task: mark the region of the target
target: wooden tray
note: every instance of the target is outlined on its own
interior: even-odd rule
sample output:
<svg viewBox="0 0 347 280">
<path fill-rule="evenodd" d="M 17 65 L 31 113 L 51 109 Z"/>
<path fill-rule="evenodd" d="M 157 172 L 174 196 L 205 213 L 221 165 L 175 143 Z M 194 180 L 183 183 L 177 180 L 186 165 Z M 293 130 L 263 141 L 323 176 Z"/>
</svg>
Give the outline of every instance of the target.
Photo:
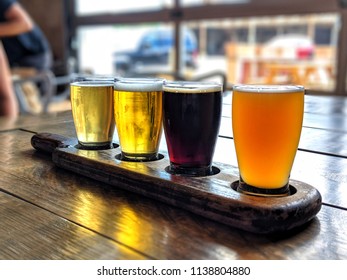
<svg viewBox="0 0 347 280">
<path fill-rule="evenodd" d="M 77 140 L 72 138 L 67 138 L 56 134 L 42 133 L 33 136 L 31 140 L 32 145 L 35 149 L 52 154 L 53 162 L 60 167 L 108 184 L 184 209 L 213 220 L 233 227 L 251 232 L 264 234 L 287 231 L 300 226 L 311 220 L 320 210 L 322 201 L 320 193 L 314 187 L 302 182 L 290 180 L 291 195 L 286 197 L 260 197 L 243 194 L 236 191 L 238 177 L 234 175 L 236 166 L 214 163 L 214 169 L 221 171 L 216 175 L 201 177 L 186 177 L 168 174 L 165 169 L 169 164 L 167 153 L 161 153 L 162 159 L 150 162 L 128 162 L 115 159 L 120 151 L 116 144 L 114 149 L 95 151 L 78 149 Z"/>
</svg>

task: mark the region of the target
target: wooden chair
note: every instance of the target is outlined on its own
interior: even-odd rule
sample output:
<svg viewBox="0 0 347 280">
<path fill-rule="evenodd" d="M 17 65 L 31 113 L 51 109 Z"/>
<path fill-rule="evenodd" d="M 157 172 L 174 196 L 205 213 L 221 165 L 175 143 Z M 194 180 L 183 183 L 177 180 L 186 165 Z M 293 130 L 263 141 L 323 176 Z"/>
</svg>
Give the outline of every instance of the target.
<svg viewBox="0 0 347 280">
<path fill-rule="evenodd" d="M 18 100 L 20 112 L 21 114 L 44 113 L 48 112 L 48 106 L 54 96 L 56 84 L 55 81 L 55 76 L 52 71 L 48 70 L 42 71 L 38 71 L 32 68 L 24 68 L 21 67 L 17 68 L 11 68 L 14 89 Z"/>
</svg>

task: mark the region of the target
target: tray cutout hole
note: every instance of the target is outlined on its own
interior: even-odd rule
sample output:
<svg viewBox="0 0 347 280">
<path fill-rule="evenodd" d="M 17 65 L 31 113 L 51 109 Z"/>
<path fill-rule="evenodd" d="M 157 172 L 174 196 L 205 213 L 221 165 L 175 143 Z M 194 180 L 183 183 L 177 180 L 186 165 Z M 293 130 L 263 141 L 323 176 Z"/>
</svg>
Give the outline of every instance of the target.
<svg viewBox="0 0 347 280">
<path fill-rule="evenodd" d="M 161 160 L 164 158 L 164 155 L 160 153 L 158 153 L 158 154 L 155 158 L 149 159 L 145 159 L 133 160 L 125 158 L 124 159 L 121 153 L 118 154 L 114 157 L 118 160 L 129 162 L 149 162 Z"/>
<path fill-rule="evenodd" d="M 97 147 L 90 146 L 90 147 L 79 145 L 81 144 L 78 144 L 74 146 L 76 149 L 83 150 L 106 150 L 115 149 L 119 147 L 120 146 L 116 143 L 112 143 L 109 147 L 108 145 L 106 146 L 95 146 Z"/>
<path fill-rule="evenodd" d="M 287 196 L 283 196 L 286 197 L 294 195 L 297 192 L 297 188 L 291 184 L 289 186 L 289 195 Z M 231 187 L 234 191 L 238 192 L 237 188 L 239 184 L 239 180 L 237 180 L 231 183 Z M 267 196 L 255 195 L 253 196 L 266 197 L 271 197 L 271 195 Z M 243 193 L 241 194 L 248 195 L 252 195 L 250 194 Z M 273 196 L 274 198 L 277 196 Z M 280 196 L 279 196 L 277 197 L 282 197 Z"/>
<path fill-rule="evenodd" d="M 216 175 L 222 171 L 217 167 L 213 166 L 212 165 L 211 172 L 212 173 L 206 174 L 193 174 L 186 172 L 188 173 L 177 173 L 173 170 L 172 170 L 170 166 L 167 166 L 165 169 L 166 172 L 172 175 L 186 177 L 201 177 L 212 176 Z"/>
</svg>

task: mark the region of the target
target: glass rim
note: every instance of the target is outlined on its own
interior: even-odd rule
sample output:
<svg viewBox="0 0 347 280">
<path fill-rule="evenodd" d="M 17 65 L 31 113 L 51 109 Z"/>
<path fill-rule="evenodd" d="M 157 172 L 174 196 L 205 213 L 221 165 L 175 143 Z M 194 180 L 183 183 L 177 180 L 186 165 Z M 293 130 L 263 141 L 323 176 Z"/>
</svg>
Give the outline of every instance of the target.
<svg viewBox="0 0 347 280">
<path fill-rule="evenodd" d="M 113 86 L 115 80 L 120 78 L 114 76 L 100 75 L 80 75 L 75 77 L 71 80 L 70 85 L 77 86 Z"/>
<path fill-rule="evenodd" d="M 219 92 L 223 91 L 223 87 L 222 83 L 211 81 L 165 81 L 163 85 L 163 91 L 169 92 L 180 93 L 198 93 Z"/>
<path fill-rule="evenodd" d="M 305 91 L 305 87 L 301 85 L 290 85 L 292 84 L 285 85 L 281 85 L 269 84 L 271 85 L 263 84 L 237 84 L 239 85 L 235 85 L 232 87 L 232 91 L 236 90 L 240 92 L 264 93 L 292 93 Z"/>
<path fill-rule="evenodd" d="M 72 80 L 73 82 L 76 81 L 112 81 L 120 79 L 120 77 L 108 75 L 77 75 L 79 76 L 75 76 Z"/>
<path fill-rule="evenodd" d="M 162 91 L 165 79 L 159 78 L 121 78 L 119 79 L 114 81 L 114 90 L 123 91 L 147 92 L 150 91 Z"/>
<path fill-rule="evenodd" d="M 75 81 L 70 83 L 70 86 L 90 87 L 113 87 L 114 83 L 112 80 L 108 81 L 109 80 L 82 80 L 78 81 Z"/>
</svg>

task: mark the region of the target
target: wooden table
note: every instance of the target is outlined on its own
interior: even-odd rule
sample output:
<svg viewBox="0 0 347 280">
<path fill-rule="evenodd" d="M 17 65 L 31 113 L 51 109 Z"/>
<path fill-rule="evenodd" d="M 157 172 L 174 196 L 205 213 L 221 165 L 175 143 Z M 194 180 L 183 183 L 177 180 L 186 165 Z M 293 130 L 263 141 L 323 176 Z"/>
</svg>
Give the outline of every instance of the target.
<svg viewBox="0 0 347 280">
<path fill-rule="evenodd" d="M 277 82 L 277 78 L 282 76 L 286 76 L 287 83 L 297 84 L 304 85 L 308 85 L 310 81 L 311 76 L 315 77 L 315 82 L 319 81 L 319 83 L 328 81 L 332 75 L 332 64 L 324 61 L 304 61 L 286 60 L 282 61 L 277 59 L 277 61 L 265 62 L 263 66 L 266 74 L 265 81 L 263 81 L 267 84 L 273 84 Z M 322 75 L 320 75 L 320 71 Z"/>
<path fill-rule="evenodd" d="M 32 148 L 29 140 L 37 132 L 49 132 L 71 137 L 75 137 L 74 126 L 70 111 L 51 115 L 21 117 L 16 119 L 0 119 L 0 224 L 0 259 L 347 259 L 347 98 L 333 97 L 306 96 L 304 126 L 300 145 L 291 176 L 294 179 L 310 184 L 319 190 L 323 199 L 323 205 L 316 218 L 303 227 L 286 233 L 265 235 L 250 233 L 227 226 L 175 207 L 78 175 L 55 166 L 50 155 L 39 152 Z M 223 119 L 214 161 L 236 166 L 232 171 L 237 173 L 237 164 L 233 145 L 230 115 L 231 95 L 227 94 L 224 99 Z"/>
</svg>

